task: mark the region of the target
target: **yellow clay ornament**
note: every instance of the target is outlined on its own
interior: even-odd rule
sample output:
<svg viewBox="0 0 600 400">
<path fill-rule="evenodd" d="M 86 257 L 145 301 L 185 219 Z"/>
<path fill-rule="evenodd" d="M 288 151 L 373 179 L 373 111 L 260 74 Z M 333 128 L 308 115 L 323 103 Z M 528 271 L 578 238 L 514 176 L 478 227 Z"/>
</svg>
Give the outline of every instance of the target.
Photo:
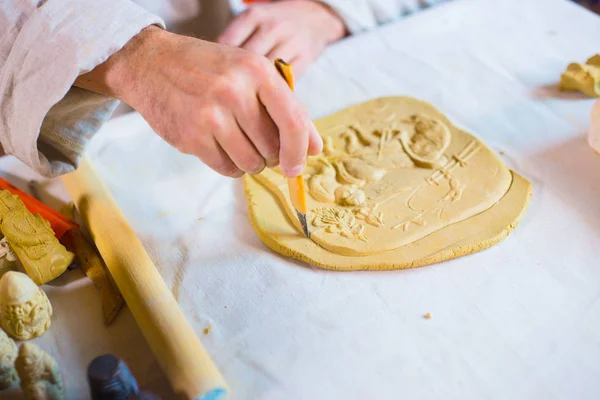
<svg viewBox="0 0 600 400">
<path fill-rule="evenodd" d="M 29 212 L 19 197 L 3 189 L 0 193 L 0 229 L 28 275 L 39 286 L 53 280 L 62 274 L 73 261 L 74 255 L 65 248 L 56 238 L 49 222 L 40 215 Z"/>
<path fill-rule="evenodd" d="M 8 335 L 18 340 L 28 340 L 40 336 L 49 328 L 51 323 L 52 307 L 45 293 L 26 275 L 22 273 L 13 271 L 9 271 L 4 274 L 0 280 L 0 325 Z"/>
</svg>

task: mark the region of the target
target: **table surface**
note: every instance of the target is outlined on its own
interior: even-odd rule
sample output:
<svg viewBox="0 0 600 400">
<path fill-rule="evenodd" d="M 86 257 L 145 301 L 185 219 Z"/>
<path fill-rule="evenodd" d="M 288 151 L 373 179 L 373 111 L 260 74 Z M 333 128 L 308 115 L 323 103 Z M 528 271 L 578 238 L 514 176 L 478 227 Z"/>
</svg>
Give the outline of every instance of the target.
<svg viewBox="0 0 600 400">
<path fill-rule="evenodd" d="M 386 95 L 410 95 L 431 102 L 502 155 L 507 165 L 533 182 L 533 199 L 524 220 L 507 239 L 483 252 L 427 267 L 404 271 L 343 273 L 320 270 L 279 256 L 262 245 L 249 224 L 241 182 L 219 177 L 191 156 L 181 155 L 161 141 L 137 113 L 120 117 L 107 123 L 88 151 L 199 336 L 228 381 L 236 399 L 469 399 L 597 399 L 600 392 L 600 271 L 597 250 L 600 246 L 600 157 L 592 152 L 585 140 L 592 101 L 577 94 L 562 94 L 555 89 L 559 76 L 570 61 L 583 61 L 599 50 L 600 18 L 567 1 L 557 0 L 457 0 L 332 46 L 299 83 L 297 92 L 315 118 L 355 103 Z M 126 310 L 109 329 L 102 326 L 98 294 L 80 271 L 72 271 L 45 287 L 56 310 L 50 331 L 36 341 L 60 361 L 69 399 L 88 398 L 84 367 L 98 354 L 113 352 L 126 360 L 143 385 L 171 399 L 168 386 L 132 318 Z M 30 179 L 39 179 L 13 158 L 0 158 L 2 175 L 25 189 Z M 42 182 L 42 199 L 55 207 L 68 199 L 59 181 Z M 4 392 L 1 398 L 21 399 L 20 392 Z M 433 319 L 422 318 L 429 311 Z"/>
</svg>

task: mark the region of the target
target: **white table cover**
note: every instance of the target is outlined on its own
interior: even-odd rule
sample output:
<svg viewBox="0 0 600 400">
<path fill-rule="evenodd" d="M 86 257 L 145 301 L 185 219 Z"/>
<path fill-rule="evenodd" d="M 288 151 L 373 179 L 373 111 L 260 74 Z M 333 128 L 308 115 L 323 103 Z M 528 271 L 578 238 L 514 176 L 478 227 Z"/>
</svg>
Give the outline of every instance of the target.
<svg viewBox="0 0 600 400">
<path fill-rule="evenodd" d="M 331 47 L 299 83 L 297 92 L 315 118 L 359 102 L 386 95 L 411 95 L 431 102 L 502 155 L 507 165 L 533 182 L 534 194 L 527 216 L 509 238 L 486 251 L 433 266 L 404 271 L 339 273 L 321 270 L 278 256 L 263 245 L 249 224 L 241 182 L 219 177 L 191 156 L 181 155 L 161 141 L 137 113 L 118 118 L 107 124 L 89 149 L 93 159 L 199 336 L 228 381 L 236 399 L 266 400 L 345 399 L 599 399 L 600 391 L 600 157 L 587 146 L 585 138 L 592 101 L 577 94 L 562 94 L 554 88 L 568 62 L 583 61 L 600 50 L 600 18 L 569 2 L 560 0 L 457 0 Z M 46 287 L 55 310 L 51 331 L 35 341 L 55 356 L 63 369 L 69 400 L 88 398 L 84 367 L 94 356 L 110 351 L 126 359 L 142 384 L 169 399 L 174 397 L 128 311 L 106 330 L 101 323 L 98 294 L 80 272 L 74 270 Z M 11 157 L 0 160 L 3 175 L 23 187 L 34 176 Z M 45 183 L 43 199 L 54 206 L 68 198 L 59 181 Z M 17 389 L 0 394 L 2 398 L 21 399 Z M 432 320 L 422 318 L 430 311 Z"/>
</svg>

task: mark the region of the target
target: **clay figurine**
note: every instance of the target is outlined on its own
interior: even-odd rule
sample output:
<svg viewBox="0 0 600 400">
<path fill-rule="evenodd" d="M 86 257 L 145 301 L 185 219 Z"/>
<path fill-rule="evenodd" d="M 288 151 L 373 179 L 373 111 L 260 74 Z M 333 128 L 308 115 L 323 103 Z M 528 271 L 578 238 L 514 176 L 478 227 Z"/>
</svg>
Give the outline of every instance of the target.
<svg viewBox="0 0 600 400">
<path fill-rule="evenodd" d="M 20 384 L 25 395 L 28 400 L 60 400 L 64 398 L 64 388 L 60 371 L 56 362 L 53 358 L 42 350 L 36 344 L 26 343 L 20 346 L 19 353 L 15 365 L 20 380 Z"/>
<path fill-rule="evenodd" d="M 8 337 L 6 333 L 0 329 L 0 391 L 11 387 L 17 380 L 17 374 L 14 365 L 18 352 L 16 344 L 12 339 Z"/>
<path fill-rule="evenodd" d="M 65 248 L 56 238 L 49 222 L 40 215 L 29 212 L 19 197 L 3 189 L 0 193 L 0 229 L 23 266 L 27 273 L 37 285 L 45 284 L 61 275 L 73 261 L 74 255 Z"/>
<path fill-rule="evenodd" d="M 28 340 L 40 336 L 49 328 L 51 323 L 52 307 L 45 293 L 26 275 L 22 273 L 13 271 L 9 271 L 4 274 L 0 280 L 0 325 L 6 332 L 10 336 L 18 340 Z"/>
</svg>

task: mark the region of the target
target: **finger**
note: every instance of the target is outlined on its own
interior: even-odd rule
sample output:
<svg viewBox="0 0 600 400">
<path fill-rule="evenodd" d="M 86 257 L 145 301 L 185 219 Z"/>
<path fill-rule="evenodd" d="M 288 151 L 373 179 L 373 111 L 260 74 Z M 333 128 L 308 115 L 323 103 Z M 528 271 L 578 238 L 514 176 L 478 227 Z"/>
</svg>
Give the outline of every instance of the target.
<svg viewBox="0 0 600 400">
<path fill-rule="evenodd" d="M 259 174 L 265 167 L 265 161 L 238 125 L 235 122 L 235 126 L 231 126 L 230 128 L 216 133 L 216 140 L 231 160 L 237 167 L 240 170 L 250 174 Z"/>
<path fill-rule="evenodd" d="M 217 38 L 217 43 L 238 47 L 242 45 L 252 34 L 258 27 L 258 18 L 257 13 L 252 6 L 233 20 L 222 34 Z"/>
<path fill-rule="evenodd" d="M 218 173 L 227 177 L 238 178 L 244 175 L 244 172 L 239 169 L 213 137 L 211 135 L 210 139 L 197 148 L 196 154 L 206 165 Z"/>
<path fill-rule="evenodd" d="M 309 128 L 309 132 L 308 155 L 314 156 L 322 152 L 323 146 L 323 141 L 316 128 L 314 124 L 310 124 Z M 292 65 L 295 77 L 301 77 L 304 73 L 312 61 L 310 57 L 305 55 L 301 55 L 297 57 L 290 57 L 291 61 L 290 64 Z"/>
<path fill-rule="evenodd" d="M 270 117 L 263 105 L 257 100 L 248 110 L 244 110 L 242 114 L 237 117 L 238 124 L 256 149 L 265 161 L 267 167 L 276 167 L 279 163 L 279 156 L 280 142 L 277 127 Z"/>
<path fill-rule="evenodd" d="M 290 58 L 290 64 L 293 66 L 294 74 L 298 79 L 302 77 L 306 71 L 313 60 L 307 56 L 300 54 Z"/>
<path fill-rule="evenodd" d="M 316 130 L 305 109 L 299 101 L 293 94 L 285 82 L 273 67 L 267 83 L 262 85 L 258 92 L 259 98 L 279 131 L 280 149 L 280 163 L 282 170 L 287 177 L 294 177 L 300 175 L 306 162 L 310 134 L 311 129 Z"/>
<path fill-rule="evenodd" d="M 245 42 L 240 46 L 247 50 L 261 55 L 265 55 L 269 53 L 276 45 L 279 38 L 276 32 L 275 28 L 268 26 L 263 24 L 259 26 Z"/>
<path fill-rule="evenodd" d="M 292 40 L 286 40 L 276 45 L 271 51 L 267 53 L 267 58 L 273 60 L 280 59 L 285 60 L 291 64 L 292 64 L 294 75 L 297 76 L 297 71 L 296 67 L 293 63 L 293 60 L 298 58 L 299 56 L 297 48 L 294 47 Z"/>
<path fill-rule="evenodd" d="M 309 132 L 308 155 L 313 156 L 317 155 L 321 153 L 323 149 L 323 141 L 316 128 L 313 124 Z"/>
</svg>

